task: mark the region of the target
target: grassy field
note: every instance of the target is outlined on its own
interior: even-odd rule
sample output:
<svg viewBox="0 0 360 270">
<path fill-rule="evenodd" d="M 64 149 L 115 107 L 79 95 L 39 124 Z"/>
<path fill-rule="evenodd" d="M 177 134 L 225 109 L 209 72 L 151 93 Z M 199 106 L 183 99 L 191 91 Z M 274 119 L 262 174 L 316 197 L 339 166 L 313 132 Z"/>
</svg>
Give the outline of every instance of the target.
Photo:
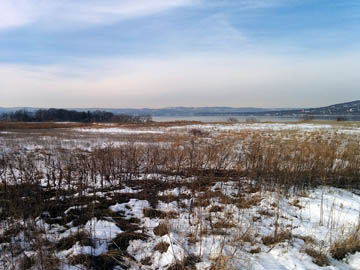
<svg viewBox="0 0 360 270">
<path fill-rule="evenodd" d="M 0 123 L 0 269 L 208 269 L 212 270 L 233 269 L 332 269 L 359 269 L 360 265 L 360 191 L 360 125 L 355 122 L 312 121 L 299 123 L 218 123 L 182 122 L 130 124 L 17 123 Z"/>
</svg>

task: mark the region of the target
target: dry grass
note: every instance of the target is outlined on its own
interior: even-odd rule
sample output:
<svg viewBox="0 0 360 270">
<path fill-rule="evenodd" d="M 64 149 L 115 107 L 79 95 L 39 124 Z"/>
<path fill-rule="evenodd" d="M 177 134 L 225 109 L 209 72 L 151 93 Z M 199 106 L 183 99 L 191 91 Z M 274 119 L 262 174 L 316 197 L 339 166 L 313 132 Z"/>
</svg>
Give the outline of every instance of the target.
<svg viewBox="0 0 360 270">
<path fill-rule="evenodd" d="M 111 244 L 109 245 L 109 249 L 112 250 L 120 250 L 124 252 L 126 252 L 127 249 L 129 245 L 129 242 L 133 240 L 144 240 L 148 239 L 148 236 L 144 234 L 140 233 L 130 232 L 123 232 L 115 236 L 117 237 L 113 239 Z"/>
<path fill-rule="evenodd" d="M 233 268 L 231 264 L 228 262 L 233 258 L 230 256 L 225 256 L 222 254 L 219 255 L 219 256 L 214 259 L 212 264 L 210 268 L 210 270 L 226 270 L 230 269 L 232 270 Z"/>
<path fill-rule="evenodd" d="M 209 210 L 209 212 L 221 212 L 225 209 L 223 208 L 225 207 L 217 205 L 213 205 Z"/>
<path fill-rule="evenodd" d="M 140 261 L 141 264 L 147 266 L 151 265 L 152 264 L 151 259 L 151 257 L 146 257 Z"/>
<path fill-rule="evenodd" d="M 101 140 L 107 141 L 127 141 L 134 142 L 127 145 L 116 147 L 112 146 L 95 149 L 89 153 L 83 152 L 91 161 L 91 166 L 76 158 L 72 160 L 79 169 L 87 170 L 108 181 L 117 178 L 123 178 L 125 172 L 130 179 L 139 173 L 159 173 L 167 175 L 188 176 L 207 179 L 212 178 L 217 180 L 247 176 L 257 182 L 252 189 L 257 190 L 265 185 L 271 187 L 278 183 L 286 190 L 293 189 L 300 193 L 308 187 L 326 184 L 344 187 L 351 186 L 355 187 L 359 185 L 357 180 L 360 174 L 357 169 L 360 165 L 360 157 L 356 153 L 360 152 L 359 138 L 353 137 L 344 139 L 343 134 L 328 134 L 320 132 L 314 132 L 307 134 L 300 134 L 293 131 L 282 131 L 275 133 L 268 131 L 247 131 L 242 133 L 231 132 L 225 135 L 220 134 L 209 142 L 208 138 L 192 137 L 185 134 L 179 135 L 170 133 L 164 135 L 144 134 L 116 135 L 82 134 L 86 139 L 97 140 L 101 135 Z M 58 143 L 63 140 L 72 141 L 76 145 L 76 133 L 68 128 L 84 124 L 36 123 L 5 123 L 22 128 L 37 128 L 37 132 L 31 133 L 17 132 L 10 137 L 5 134 L 6 141 L 12 149 L 17 148 L 14 136 L 22 140 L 26 139 L 37 145 L 52 148 L 46 143 Z M 66 149 L 60 149 L 64 153 L 49 152 L 50 160 L 58 160 L 57 164 L 45 164 L 52 169 L 55 176 L 66 169 L 63 158 L 70 159 Z M 169 142 L 167 146 L 153 145 L 136 145 L 135 141 L 144 142 Z M 238 154 L 235 150 L 240 140 L 244 151 Z M 59 133 L 51 130 L 52 126 L 65 128 Z M 232 204 L 232 199 L 222 195 L 222 200 Z M 39 138 L 39 133 L 52 139 L 44 141 Z M 34 153 L 34 159 L 40 157 L 42 152 Z M 7 161 L 14 161 L 13 157 L 9 157 Z M 10 164 L 17 169 L 16 164 Z M 47 128 L 42 132 L 40 128 Z M 344 140 L 349 141 L 344 145 Z M 104 127 L 99 125 L 93 125 L 99 127 Z"/>
<path fill-rule="evenodd" d="M 346 137 L 342 134 L 329 134 L 322 132 L 303 133 L 296 131 L 254 131 L 226 132 L 219 134 L 193 132 L 182 134 L 103 135 L 83 133 L 84 141 L 91 139 L 82 151 L 75 140 L 79 134 L 69 129 L 73 127 L 89 127 L 85 124 L 31 123 L 11 123 L 9 127 L 0 122 L 0 129 L 20 129 L 13 134 L 4 135 L 4 145 L 11 151 L 0 155 L 0 195 L 1 219 L 35 220 L 39 216 L 49 224 L 65 225 L 71 223 L 81 226 L 94 217 L 101 219 L 112 219 L 124 232 L 118 235 L 109 247 L 112 252 L 123 252 L 124 257 L 130 241 L 138 239 L 145 241 L 149 237 L 144 234 L 135 232 L 140 229 L 139 220 L 125 220 L 124 212 L 114 213 L 108 207 L 117 203 L 128 203 L 130 199 L 147 200 L 151 207 L 143 210 L 144 216 L 154 219 L 166 219 L 152 230 L 157 237 L 169 234 L 170 227 L 166 220 L 179 216 L 176 212 L 167 212 L 156 209 L 159 202 L 175 202 L 195 216 L 197 210 L 210 211 L 210 216 L 199 216 L 207 224 L 196 224 L 200 228 L 186 237 L 189 243 L 202 242 L 202 236 L 220 235 L 228 241 L 235 241 L 240 246 L 245 242 L 254 243 L 255 235 L 239 233 L 238 239 L 231 236 L 228 231 L 243 229 L 241 224 L 234 222 L 233 217 L 222 216 L 224 209 L 233 206 L 240 211 L 260 205 L 264 191 L 277 189 L 280 197 L 291 193 L 301 194 L 310 188 L 322 184 L 355 188 L 359 186 L 360 148 L 359 137 Z M 360 250 L 359 238 L 354 234 L 334 243 L 330 250 L 331 255 L 338 260 L 349 254 Z M 56 244 L 59 250 L 68 249 L 79 240 L 84 246 L 92 244 L 86 235 L 79 234 L 64 239 Z M 291 231 L 287 230 L 262 237 L 263 243 L 269 246 L 292 239 Z M 93 267 L 102 263 L 112 265 L 111 258 L 82 256 L 69 259 L 74 262 L 83 262 L 85 266 Z M 127 128 L 186 126 L 188 122 L 176 123 L 163 123 L 112 125 Z M 235 181 L 238 192 L 228 194 L 221 188 L 212 192 L 215 183 L 226 184 L 228 180 Z M 4 243 L 9 241 L 24 228 L 8 228 L 0 238 Z M 309 248 L 304 251 L 314 258 L 314 263 L 326 265 L 323 254 Z M 253 223 L 265 217 L 278 216 L 275 210 L 262 209 L 253 218 Z M 91 148 L 91 143 L 99 139 L 118 142 L 128 141 L 116 146 L 109 144 Z M 166 191 L 184 187 L 190 191 L 186 194 L 158 196 Z M 171 269 L 193 269 L 194 259 L 191 264 L 185 260 L 176 263 Z M 212 269 L 223 269 L 225 258 L 219 256 Z M 125 186 L 133 188 L 137 193 L 114 193 Z M 164 253 L 170 247 L 160 242 L 154 249 Z M 23 150 L 29 142 L 42 147 L 36 150 Z M 71 147 L 65 149 L 58 141 L 72 141 Z M 300 200 L 294 199 L 291 203 L 294 207 L 301 208 Z M 23 258 L 25 266 L 33 263 L 33 258 Z M 86 206 L 82 209 L 78 208 L 64 213 L 70 206 Z M 153 179 L 139 180 L 142 175 L 152 175 Z M 315 243 L 308 237 L 302 237 L 306 243 Z M 103 192 L 106 198 L 97 197 L 96 192 Z M 261 249 L 253 248 L 249 253 L 259 253 Z M 45 184 L 40 188 L 40 179 L 45 179 Z M 214 201 L 228 206 L 212 205 Z M 144 264 L 150 264 L 151 260 L 144 260 Z M 279 208 L 277 203 L 273 208 Z"/>
<path fill-rule="evenodd" d="M 38 122 L 34 123 L 30 122 L 0 122 L 0 130 L 12 130 L 21 129 L 19 130 L 26 129 L 34 129 L 32 130 L 41 129 L 47 129 L 66 128 L 79 128 L 90 127 L 94 127 L 93 124 L 89 123 L 67 123 L 47 122 Z"/>
<path fill-rule="evenodd" d="M 162 211 L 150 208 L 145 208 L 144 207 L 143 212 L 144 217 L 148 217 L 153 219 L 156 218 L 164 219 L 166 217 L 166 213 Z"/>
<path fill-rule="evenodd" d="M 264 244 L 265 245 L 273 245 L 278 243 L 287 241 L 291 240 L 293 236 L 292 235 L 291 231 L 287 230 L 279 232 L 275 235 L 270 235 L 264 236 L 263 235 L 262 240 Z"/>
<path fill-rule="evenodd" d="M 212 227 L 215 229 L 219 230 L 220 229 L 227 229 L 235 227 L 235 224 L 234 224 L 228 220 L 220 220 L 218 221 L 214 223 L 213 223 Z"/>
<path fill-rule="evenodd" d="M 275 214 L 274 213 L 269 211 L 270 210 L 265 209 L 261 209 L 256 212 L 262 217 L 273 217 Z"/>
<path fill-rule="evenodd" d="M 360 252 L 360 226 L 357 226 L 357 228 L 355 228 L 353 232 L 352 232 L 348 235 L 344 237 L 339 239 L 332 244 L 330 248 L 330 252 L 331 256 L 335 259 L 340 260 L 344 259 L 348 254 L 353 254 L 357 252 Z"/>
<path fill-rule="evenodd" d="M 311 236 L 302 236 L 296 235 L 296 238 L 298 238 L 304 241 L 305 244 L 314 244 L 316 243 L 315 239 Z"/>
<path fill-rule="evenodd" d="M 32 268 L 36 263 L 36 259 L 32 256 L 33 257 L 29 257 L 25 255 L 24 256 L 20 261 L 19 265 L 19 269 L 22 270 L 27 270 Z"/>
<path fill-rule="evenodd" d="M 69 249 L 78 242 L 79 242 L 80 245 L 84 246 L 88 246 L 95 247 L 95 245 L 92 240 L 91 237 L 91 235 L 84 232 L 78 232 L 73 235 L 63 238 L 58 242 L 56 244 L 56 249 L 59 250 L 67 250 Z"/>
<path fill-rule="evenodd" d="M 328 258 L 324 253 L 313 248 L 307 248 L 303 251 L 308 255 L 312 257 L 313 264 L 314 263 L 319 266 L 321 266 L 321 267 L 330 265 Z"/>
<path fill-rule="evenodd" d="M 300 209 L 304 208 L 303 207 L 300 203 L 300 200 L 298 199 L 294 199 L 294 200 L 290 202 L 290 206 L 291 205 Z"/>
<path fill-rule="evenodd" d="M 197 256 L 190 254 L 189 255 L 185 257 L 182 261 L 177 262 L 173 265 L 168 268 L 167 270 L 191 270 L 195 269 L 195 264 L 199 262 L 200 262 L 200 258 Z"/>
<path fill-rule="evenodd" d="M 116 266 L 118 266 L 123 267 L 124 265 L 117 259 L 107 255 L 108 254 L 103 254 L 99 256 L 95 256 L 86 254 L 82 254 L 78 255 L 72 256 L 69 259 L 69 263 L 72 265 L 81 265 L 85 266 L 85 269 L 94 269 L 103 270 L 112 269 Z M 53 268 L 51 269 L 55 269 L 57 268 Z"/>
<path fill-rule="evenodd" d="M 261 248 L 259 247 L 255 248 L 254 248 L 250 250 L 251 255 L 252 254 L 256 254 L 261 252 Z"/>
<path fill-rule="evenodd" d="M 159 243 L 155 245 L 154 250 L 155 251 L 160 251 L 158 252 L 163 253 L 167 252 L 168 249 L 170 245 L 168 243 L 164 242 L 159 242 Z"/>
<path fill-rule="evenodd" d="M 161 223 L 153 229 L 154 234 L 158 236 L 163 236 L 169 233 L 169 228 L 168 228 L 169 226 L 165 223 Z"/>
</svg>

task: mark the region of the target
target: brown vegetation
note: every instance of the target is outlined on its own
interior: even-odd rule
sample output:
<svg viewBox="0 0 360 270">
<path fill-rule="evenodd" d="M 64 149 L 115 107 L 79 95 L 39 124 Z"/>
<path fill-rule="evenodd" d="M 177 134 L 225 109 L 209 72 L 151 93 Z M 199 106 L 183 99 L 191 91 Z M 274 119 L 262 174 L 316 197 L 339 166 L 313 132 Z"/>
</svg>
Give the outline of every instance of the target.
<svg viewBox="0 0 360 270">
<path fill-rule="evenodd" d="M 201 240 L 201 235 L 218 235 L 225 236 L 238 225 L 226 218 L 226 205 L 233 205 L 242 210 L 260 205 L 263 191 L 276 191 L 279 197 L 290 194 L 301 194 L 311 188 L 323 184 L 341 187 L 360 188 L 360 146 L 358 137 L 344 139 L 341 134 L 324 134 L 316 131 L 310 135 L 293 132 L 277 135 L 270 132 L 246 131 L 236 133 L 228 132 L 217 135 L 191 130 L 183 134 L 152 138 L 154 142 L 170 142 L 165 144 L 137 144 L 135 140 L 115 146 L 110 143 L 84 150 L 75 147 L 68 149 L 44 143 L 44 148 L 24 151 L 21 143 L 6 141 L 11 151 L 0 152 L 0 220 L 13 220 L 12 225 L 5 228 L 0 238 L 1 242 L 11 243 L 20 232 L 25 231 L 27 240 L 34 242 L 36 231 L 32 225 L 39 216 L 48 224 L 82 226 L 94 217 L 101 219 L 112 219 L 122 231 L 110 244 L 108 256 L 97 256 L 83 255 L 70 258 L 71 262 L 93 267 L 120 265 L 131 240 L 148 240 L 147 232 L 140 233 L 139 220 L 135 218 L 126 219 L 123 212 L 112 212 L 109 207 L 117 203 L 127 203 L 132 199 L 147 200 L 151 207 L 143 209 L 143 216 L 154 219 L 164 219 L 153 230 L 155 235 L 162 236 L 170 233 L 169 219 L 177 217 L 178 213 L 156 209 L 160 202 L 168 203 L 173 202 L 194 216 L 197 208 L 207 208 L 211 215 L 204 218 L 210 226 L 199 225 L 198 231 L 189 233 L 189 243 L 195 243 Z M 53 256 L 56 250 L 67 250 L 79 241 L 81 245 L 94 246 L 88 234 L 80 231 L 55 243 L 44 241 L 35 248 L 42 257 L 23 257 L 22 267 L 30 267 L 40 259 L 46 264 L 57 263 Z M 278 231 L 278 202 L 272 205 L 272 210 L 262 208 L 252 217 L 253 223 L 263 218 L 275 218 L 275 234 L 261 237 L 263 243 L 269 246 L 292 239 L 291 230 Z M 44 135 L 40 129 L 88 127 L 88 124 L 28 123 L 0 123 L 0 130 L 11 129 L 27 130 L 17 136 L 23 139 L 29 128 Z M 330 249 L 331 256 L 340 260 L 348 254 L 360 251 L 360 241 L 357 232 L 335 242 Z M 327 265 L 326 256 L 317 250 L 308 248 L 304 250 L 319 265 Z M 138 128 L 145 126 L 169 127 L 188 123 L 151 123 L 119 125 L 114 126 Z M 225 184 L 229 181 L 235 182 L 239 190 L 233 194 L 224 193 L 221 188 L 214 189 L 215 183 Z M 190 259 L 175 263 L 170 269 L 192 269 L 195 260 Z M 185 188 L 189 193 L 173 195 L 158 195 L 164 191 Z M 256 241 L 250 234 L 240 234 L 239 243 Z M 169 244 L 161 242 L 154 249 L 164 253 L 169 248 Z M 16 254 L 21 254 L 24 250 L 18 242 L 11 247 Z M 118 193 L 125 185 L 138 192 L 130 193 Z M 140 141 L 151 140 L 153 135 L 141 135 Z M 298 208 L 303 207 L 296 198 L 291 204 Z M 260 248 L 252 248 L 249 253 L 261 252 Z M 144 265 L 151 263 L 149 259 L 142 261 Z M 144 175 L 150 175 L 148 179 L 142 179 Z M 105 196 L 98 196 L 99 191 Z M 301 238 L 306 242 L 311 239 Z M 225 218 L 219 218 L 224 213 Z"/>
<path fill-rule="evenodd" d="M 308 255 L 312 257 L 313 259 L 313 263 L 317 264 L 319 266 L 327 266 L 329 265 L 329 261 L 327 257 L 324 253 L 313 248 L 306 248 L 304 252 Z"/>
<path fill-rule="evenodd" d="M 292 235 L 291 231 L 285 230 L 287 231 L 282 231 L 278 233 L 275 235 L 270 235 L 264 236 L 263 235 L 262 240 L 264 244 L 265 245 L 273 245 L 278 243 L 287 241 L 292 239 Z"/>
<path fill-rule="evenodd" d="M 347 255 L 357 253 L 355 252 L 360 252 L 360 226 L 357 226 L 351 233 L 341 238 L 334 242 L 330 248 L 330 253 L 332 257 L 338 260 L 340 260 L 344 259 Z"/>
</svg>

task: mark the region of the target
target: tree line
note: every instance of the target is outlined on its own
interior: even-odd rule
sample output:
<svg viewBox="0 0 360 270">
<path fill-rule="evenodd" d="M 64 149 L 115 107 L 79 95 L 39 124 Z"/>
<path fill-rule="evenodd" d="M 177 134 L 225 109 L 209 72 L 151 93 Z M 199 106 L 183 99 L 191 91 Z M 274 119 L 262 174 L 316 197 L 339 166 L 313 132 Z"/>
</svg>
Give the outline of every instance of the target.
<svg viewBox="0 0 360 270">
<path fill-rule="evenodd" d="M 7 113 L 3 113 L 0 117 L 1 121 L 28 122 L 151 122 L 152 120 L 151 115 L 143 115 L 141 116 L 120 114 L 122 115 L 116 115 L 110 112 L 95 110 L 97 111 L 91 111 L 81 112 L 73 110 L 57 109 L 52 108 L 50 109 L 40 109 L 33 112 L 28 111 L 24 110 L 18 110 L 14 112 Z"/>
</svg>

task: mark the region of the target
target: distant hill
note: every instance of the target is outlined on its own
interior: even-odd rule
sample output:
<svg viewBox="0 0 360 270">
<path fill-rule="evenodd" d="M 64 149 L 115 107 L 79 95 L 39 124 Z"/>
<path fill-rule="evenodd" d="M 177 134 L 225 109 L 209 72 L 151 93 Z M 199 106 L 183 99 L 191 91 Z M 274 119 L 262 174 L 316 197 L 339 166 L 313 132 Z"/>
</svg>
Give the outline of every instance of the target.
<svg viewBox="0 0 360 270">
<path fill-rule="evenodd" d="M 138 116 L 140 115 L 163 116 L 167 117 L 170 116 L 220 116 L 218 115 L 241 116 L 251 115 L 260 116 L 284 116 L 299 117 L 303 115 L 326 116 L 352 116 L 360 117 L 360 100 L 332 105 L 324 107 L 300 109 L 298 108 L 287 109 L 271 108 L 238 107 L 170 107 L 157 109 L 147 108 L 136 109 L 132 108 L 72 108 L 70 109 L 82 112 L 106 111 L 117 115 L 121 114 Z M 40 108 L 26 107 L 0 108 L 0 113 L 13 112 L 22 109 L 32 112 Z"/>
<path fill-rule="evenodd" d="M 280 109 L 270 109 L 258 108 L 246 107 L 242 108 L 226 107 L 168 107 L 166 108 L 155 109 L 147 108 L 136 109 L 132 108 L 121 108 L 117 109 L 107 108 L 70 108 L 73 110 L 84 112 L 90 111 L 91 112 L 101 110 L 99 111 L 103 111 L 110 112 L 114 114 L 139 115 L 164 116 L 196 116 L 219 115 L 223 114 L 244 113 L 253 113 L 274 111 L 274 110 L 278 111 Z M 33 112 L 38 108 L 26 107 L 0 108 L 0 113 L 14 112 L 19 110 L 23 110 Z"/>
<path fill-rule="evenodd" d="M 298 116 L 302 115 L 325 116 L 360 116 L 360 100 L 355 101 L 346 102 L 323 107 L 303 109 L 291 110 L 286 110 L 276 111 L 261 113 L 255 113 L 258 115 L 263 115 L 286 116 Z"/>
<path fill-rule="evenodd" d="M 344 103 L 337 104 L 324 107 L 317 108 L 313 108 L 304 110 L 304 112 L 308 114 L 325 115 L 360 115 L 360 100 L 356 100 L 358 101 L 355 101 Z"/>
<path fill-rule="evenodd" d="M 104 108 L 100 110 L 105 110 L 111 112 L 115 114 L 142 115 L 161 116 L 200 116 L 215 115 L 230 114 L 238 112 L 245 113 L 252 113 L 267 112 L 279 109 L 270 109 L 247 107 L 236 108 L 234 107 L 166 107 L 168 108 L 153 109 L 149 108 L 135 109 L 131 108 L 117 109 L 108 109 Z M 80 109 L 83 110 L 95 110 L 92 108 L 88 109 Z"/>
<path fill-rule="evenodd" d="M 26 107 L 0 107 L 0 113 L 7 113 L 14 112 L 20 110 L 24 110 L 29 112 L 33 112 L 39 109 L 43 109 L 42 108 Z"/>
</svg>

